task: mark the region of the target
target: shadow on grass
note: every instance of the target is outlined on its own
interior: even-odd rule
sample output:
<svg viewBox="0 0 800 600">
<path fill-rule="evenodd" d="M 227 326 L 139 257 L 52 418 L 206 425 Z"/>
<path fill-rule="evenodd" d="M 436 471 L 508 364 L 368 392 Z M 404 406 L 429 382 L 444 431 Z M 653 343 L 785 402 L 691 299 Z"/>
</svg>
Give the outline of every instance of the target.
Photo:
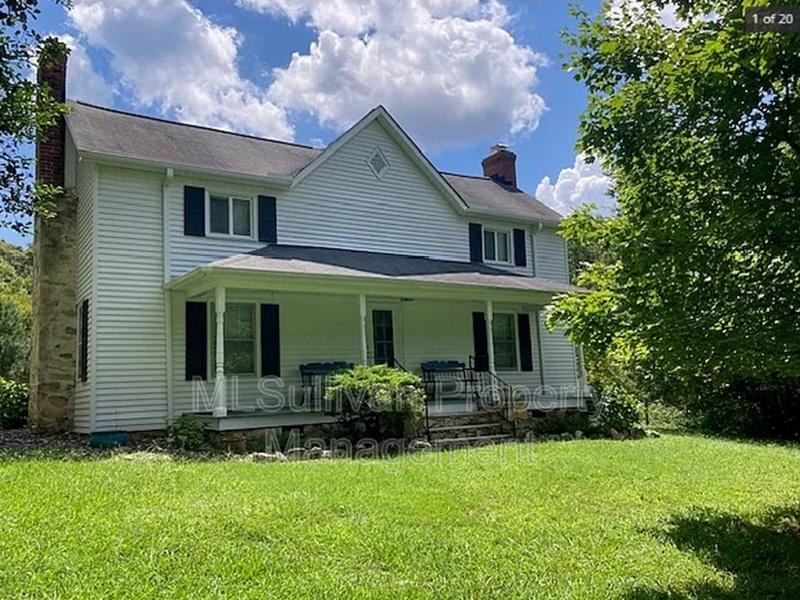
<svg viewBox="0 0 800 600">
<path fill-rule="evenodd" d="M 733 577 L 733 588 L 725 588 L 712 583 L 699 583 L 687 592 L 641 588 L 626 596 L 626 600 L 679 600 L 692 598 L 715 600 L 759 599 L 800 599 L 800 504 L 772 511 L 757 520 L 747 520 L 737 515 L 703 511 L 673 519 L 665 532 L 659 534 L 682 551 L 690 552 L 716 569 L 730 573 Z"/>
</svg>

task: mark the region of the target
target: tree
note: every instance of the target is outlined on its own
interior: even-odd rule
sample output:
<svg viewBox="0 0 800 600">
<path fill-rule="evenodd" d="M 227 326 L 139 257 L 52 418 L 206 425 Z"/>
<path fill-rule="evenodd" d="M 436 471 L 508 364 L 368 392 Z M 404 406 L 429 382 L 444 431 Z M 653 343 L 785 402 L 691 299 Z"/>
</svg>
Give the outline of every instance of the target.
<svg viewBox="0 0 800 600">
<path fill-rule="evenodd" d="M 64 112 L 66 106 L 54 100 L 48 86 L 40 86 L 29 76 L 35 64 L 54 60 L 67 49 L 60 43 L 42 43 L 46 40 L 34 28 L 35 20 L 39 13 L 39 0 L 8 0 L 0 4 L 0 227 L 9 227 L 19 232 L 26 232 L 30 226 L 30 217 L 35 213 L 48 217 L 53 211 L 53 199 L 59 190 L 53 186 L 36 184 L 32 175 L 33 160 L 29 152 L 30 145 L 34 143 L 38 132 L 55 123 L 58 116 Z M 52 0 L 58 4 L 65 4 L 65 0 Z"/>
<path fill-rule="evenodd" d="M 592 289 L 587 295 L 561 297 L 553 308 L 550 321 L 564 324 L 570 337 L 583 345 L 596 360 L 624 357 L 666 385 L 722 388 L 742 379 L 800 378 L 800 94 L 800 35 L 752 34 L 744 31 L 744 9 L 758 2 L 733 0 L 677 1 L 681 27 L 668 28 L 659 20 L 659 3 L 629 3 L 611 16 L 608 10 L 595 17 L 577 9 L 578 28 L 566 36 L 574 51 L 566 67 L 588 86 L 589 102 L 580 124 L 578 150 L 600 159 L 614 179 L 619 216 L 604 223 L 582 212 L 566 220 L 563 232 L 572 242 L 590 239 L 609 251 L 583 270 L 577 282 Z"/>
<path fill-rule="evenodd" d="M 26 382 L 28 378 L 28 355 L 30 347 L 31 307 L 30 288 L 32 259 L 30 249 L 26 250 L 0 240 L 0 378 Z"/>
</svg>

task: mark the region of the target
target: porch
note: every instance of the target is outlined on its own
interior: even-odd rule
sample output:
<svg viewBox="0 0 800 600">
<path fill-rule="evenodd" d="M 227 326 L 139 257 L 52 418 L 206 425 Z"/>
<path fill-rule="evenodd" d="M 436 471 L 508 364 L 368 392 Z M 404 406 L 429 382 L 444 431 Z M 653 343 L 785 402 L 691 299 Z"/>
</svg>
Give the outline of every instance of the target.
<svg viewBox="0 0 800 600">
<path fill-rule="evenodd" d="M 281 269 L 213 265 L 196 269 L 169 285 L 171 334 L 171 414 L 194 413 L 207 421 L 212 428 L 222 430 L 323 424 L 336 420 L 322 408 L 324 374 L 315 381 L 307 377 L 310 365 L 389 364 L 421 375 L 428 383 L 431 415 L 455 414 L 479 410 L 474 384 L 491 379 L 494 385 L 513 387 L 531 408 L 579 408 L 581 375 L 573 347 L 559 332 L 550 333 L 544 328 L 541 311 L 554 291 L 529 289 L 535 278 L 520 277 L 486 267 L 501 285 L 478 285 L 461 281 L 420 281 L 401 276 L 389 277 L 319 273 L 319 262 L 302 261 L 295 257 L 282 260 Z M 464 371 L 465 386 L 430 373 L 431 364 L 447 362 Z M 414 258 L 434 265 L 441 275 L 446 262 Z M 566 292 L 567 285 L 544 282 L 543 287 L 559 286 Z M 342 255 L 336 254 L 337 267 L 342 269 Z M 477 266 L 456 263 L 458 269 Z"/>
</svg>

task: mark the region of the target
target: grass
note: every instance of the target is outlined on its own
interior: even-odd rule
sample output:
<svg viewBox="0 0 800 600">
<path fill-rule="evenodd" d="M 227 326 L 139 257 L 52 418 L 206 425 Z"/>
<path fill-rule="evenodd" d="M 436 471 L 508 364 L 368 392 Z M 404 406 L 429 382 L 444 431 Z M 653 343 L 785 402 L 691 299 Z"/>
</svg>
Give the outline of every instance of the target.
<svg viewBox="0 0 800 600">
<path fill-rule="evenodd" d="M 800 597 L 800 449 L 669 435 L 663 439 L 620 442 L 592 441 L 511 446 L 412 456 L 392 461 L 341 461 L 275 464 L 141 460 L 120 457 L 95 460 L 0 459 L 0 597 L 127 598 L 371 598 L 375 597 L 496 598 L 795 598 Z"/>
</svg>

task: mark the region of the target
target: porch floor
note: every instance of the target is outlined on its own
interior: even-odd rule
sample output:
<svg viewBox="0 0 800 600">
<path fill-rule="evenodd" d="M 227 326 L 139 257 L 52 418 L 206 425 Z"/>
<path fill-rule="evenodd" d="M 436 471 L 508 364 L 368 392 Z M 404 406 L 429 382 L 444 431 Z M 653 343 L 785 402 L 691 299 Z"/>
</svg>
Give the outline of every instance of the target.
<svg viewBox="0 0 800 600">
<path fill-rule="evenodd" d="M 264 410 L 229 410 L 226 417 L 214 417 L 210 412 L 200 413 L 188 413 L 203 423 L 210 429 L 216 431 L 234 431 L 241 430 L 327 424 L 337 422 L 335 417 L 320 411 L 306 411 L 302 412 L 287 410 L 268 411 Z"/>
</svg>

